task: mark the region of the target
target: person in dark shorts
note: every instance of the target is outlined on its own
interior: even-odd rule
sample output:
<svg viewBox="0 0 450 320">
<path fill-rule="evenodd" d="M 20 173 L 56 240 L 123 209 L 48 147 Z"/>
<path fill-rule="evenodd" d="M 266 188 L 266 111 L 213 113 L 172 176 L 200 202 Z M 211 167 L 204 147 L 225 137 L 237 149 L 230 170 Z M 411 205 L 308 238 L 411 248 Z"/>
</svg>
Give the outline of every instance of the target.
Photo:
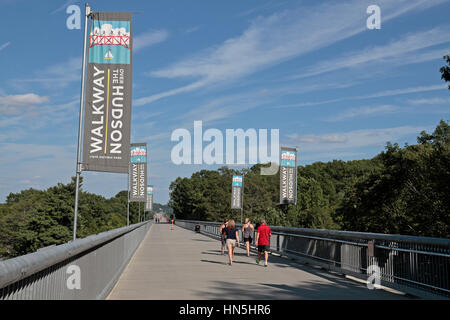
<svg viewBox="0 0 450 320">
<path fill-rule="evenodd" d="M 239 234 L 238 230 L 235 226 L 235 223 L 233 219 L 230 219 L 226 228 L 224 228 L 227 237 L 226 241 L 227 251 L 228 249 L 229 264 L 231 267 L 233 260 L 234 254 L 234 250 L 236 246 L 239 247 Z"/>
<path fill-rule="evenodd" d="M 228 224 L 228 219 L 224 219 L 224 223 L 220 226 L 219 231 L 219 232 L 221 236 L 221 251 L 222 255 L 224 255 L 224 251 L 226 244 L 226 235 L 224 231 Z"/>
<path fill-rule="evenodd" d="M 245 223 L 242 227 L 242 230 L 241 230 L 244 240 L 246 247 L 247 256 L 251 255 L 250 254 L 250 244 L 251 246 L 254 231 L 254 227 L 251 223 L 250 219 L 248 218 L 245 219 Z"/>
<path fill-rule="evenodd" d="M 256 259 L 256 263 L 259 264 L 261 257 L 262 253 L 264 253 L 265 262 L 263 266 L 267 267 L 268 261 L 268 255 L 270 248 L 270 243 L 271 229 L 266 223 L 265 219 L 261 219 L 261 223 L 257 230 L 256 241 L 256 243 L 258 247 L 258 256 Z"/>
</svg>

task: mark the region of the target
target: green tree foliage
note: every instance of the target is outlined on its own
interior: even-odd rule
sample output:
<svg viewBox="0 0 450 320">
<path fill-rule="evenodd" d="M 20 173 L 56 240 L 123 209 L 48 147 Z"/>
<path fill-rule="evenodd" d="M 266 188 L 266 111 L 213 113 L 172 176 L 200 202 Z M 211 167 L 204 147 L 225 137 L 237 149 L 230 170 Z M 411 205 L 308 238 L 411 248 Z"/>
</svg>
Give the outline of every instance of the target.
<svg viewBox="0 0 450 320">
<path fill-rule="evenodd" d="M 396 144 L 387 143 L 386 150 L 377 157 L 383 165 L 383 169 L 350 186 L 347 190 L 347 195 L 337 213 L 341 218 L 342 228 L 349 230 L 414 235 L 440 237 L 449 237 L 450 233 L 450 134 L 449 125 L 442 120 L 433 133 L 429 134 L 423 131 L 418 139 L 418 144 L 401 148 Z"/>
<path fill-rule="evenodd" d="M 279 172 L 275 175 L 260 175 L 261 164 L 257 164 L 248 169 L 238 171 L 223 167 L 216 171 L 203 170 L 195 173 L 189 178 L 178 178 L 170 185 L 171 198 L 169 202 L 178 218 L 183 219 L 214 221 L 221 221 L 225 218 L 233 218 L 240 222 L 240 210 L 230 210 L 232 174 L 244 174 L 244 216 L 257 221 L 263 217 L 272 225 L 294 226 L 295 205 L 279 205 Z M 298 197 L 296 227 L 338 229 L 339 225 L 333 216 L 334 211 L 341 203 L 345 193 L 344 187 L 373 172 L 379 171 L 380 162 L 376 160 L 360 160 L 348 162 L 336 161 L 325 163 L 318 162 L 298 169 Z"/>
<path fill-rule="evenodd" d="M 32 189 L 24 190 L 19 193 L 11 193 L 4 204 L 0 204 L 0 259 L 5 259 L 29 253 L 48 246 L 61 244 L 72 240 L 73 232 L 74 199 L 75 195 L 75 177 L 68 185 L 60 183 L 44 191 Z M 122 191 L 110 199 L 80 190 L 79 201 L 77 237 L 81 238 L 116 228 L 125 226 L 127 222 L 127 191 Z M 139 204 L 134 202 L 130 204 L 130 224 L 137 223 L 139 219 Z M 141 221 L 143 218 L 144 204 L 140 203 Z M 164 207 L 155 203 L 154 208 Z M 152 215 L 147 214 L 147 219 Z"/>
<path fill-rule="evenodd" d="M 442 120 L 432 135 L 422 131 L 417 145 L 401 147 L 387 143 L 386 150 L 372 159 L 347 161 L 318 162 L 298 168 L 298 195 L 296 227 L 334 229 L 443 237 L 449 237 L 449 215 L 450 210 L 449 197 L 450 166 L 449 149 L 449 125 Z M 272 225 L 294 226 L 295 205 L 279 205 L 279 174 L 266 176 L 260 174 L 261 165 L 256 165 L 250 168 L 238 171 L 223 167 L 216 171 L 204 170 L 195 173 L 189 178 L 177 178 L 170 186 L 171 197 L 169 204 L 178 218 L 183 219 L 214 221 L 221 221 L 226 217 L 240 221 L 240 210 L 230 210 L 232 174 L 244 174 L 244 216 L 256 221 L 263 217 Z"/>
<path fill-rule="evenodd" d="M 230 217 L 229 202 L 221 201 L 216 201 L 219 199 L 223 200 L 231 197 L 231 189 L 227 188 L 228 182 L 232 180 L 232 175 L 238 172 L 224 167 L 216 171 L 206 170 L 202 170 L 193 174 L 190 178 L 177 178 L 170 186 L 171 197 L 169 204 L 173 209 L 175 216 L 179 219 L 202 220 L 221 220 L 225 217 Z"/>
<path fill-rule="evenodd" d="M 440 68 L 440 72 L 442 73 L 441 78 L 442 79 L 446 81 L 446 82 L 450 82 L 450 55 L 443 56 L 446 61 L 448 65 L 449 66 L 444 66 Z M 448 87 L 450 91 L 450 83 Z"/>
<path fill-rule="evenodd" d="M 195 173 L 189 178 L 178 178 L 171 183 L 169 204 L 178 219 L 218 221 L 231 217 L 240 222 L 240 210 L 230 210 L 232 175 L 244 174 L 244 217 L 249 217 L 255 222 L 264 217 L 270 225 L 294 226 L 294 217 L 296 212 L 296 227 L 333 229 L 440 237 L 450 238 L 450 126 L 442 120 L 433 133 L 421 132 L 416 145 L 406 145 L 402 148 L 396 144 L 387 143 L 385 151 L 370 160 L 318 162 L 298 168 L 298 201 L 296 211 L 293 205 L 279 205 L 279 174 L 265 176 L 260 174 L 261 165 L 256 165 L 248 169 L 235 170 L 224 167 L 217 170 L 203 170 Z M 75 182 L 74 177 L 68 185 L 60 183 L 44 191 L 32 189 L 10 194 L 4 204 L 0 204 L 0 260 L 28 253 L 47 246 L 61 244 L 72 239 Z M 79 238 L 127 225 L 127 191 L 122 191 L 110 199 L 80 190 L 77 234 Z M 137 223 L 139 219 L 139 203 L 131 202 L 130 207 L 130 224 Z M 155 203 L 155 210 L 162 208 L 167 213 L 172 213 L 165 207 Z M 144 204 L 140 204 L 140 214 L 143 219 Z"/>
</svg>

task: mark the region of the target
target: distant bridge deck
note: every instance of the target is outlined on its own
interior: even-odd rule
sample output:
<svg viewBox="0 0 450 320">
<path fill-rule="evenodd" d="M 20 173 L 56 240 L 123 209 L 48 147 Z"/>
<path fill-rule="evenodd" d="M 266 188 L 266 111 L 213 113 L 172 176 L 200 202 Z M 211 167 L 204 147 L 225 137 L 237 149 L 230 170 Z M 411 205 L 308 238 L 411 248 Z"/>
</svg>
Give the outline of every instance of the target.
<svg viewBox="0 0 450 320">
<path fill-rule="evenodd" d="M 154 224 L 150 229 L 109 295 L 108 299 L 158 299 L 162 300 L 189 299 L 205 299 L 209 300 L 224 299 L 240 300 L 245 299 L 366 299 L 408 299 L 408 297 L 383 290 L 368 290 L 365 284 L 356 282 L 337 274 L 312 267 L 299 264 L 291 260 L 271 255 L 269 257 L 269 266 L 256 265 L 254 252 L 247 258 L 244 247 L 236 248 L 232 267 L 228 265 L 228 255 L 221 256 L 219 241 L 198 233 L 193 232 L 175 225 L 172 232 L 169 224 Z"/>
</svg>

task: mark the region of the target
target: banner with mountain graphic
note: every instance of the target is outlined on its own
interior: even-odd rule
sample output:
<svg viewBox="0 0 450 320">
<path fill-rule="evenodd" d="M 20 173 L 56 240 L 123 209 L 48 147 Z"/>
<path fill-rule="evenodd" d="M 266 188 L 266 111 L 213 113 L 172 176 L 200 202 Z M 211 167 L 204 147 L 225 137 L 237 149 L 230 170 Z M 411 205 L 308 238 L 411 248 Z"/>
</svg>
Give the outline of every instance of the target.
<svg viewBox="0 0 450 320">
<path fill-rule="evenodd" d="M 153 186 L 149 186 L 151 185 L 147 186 L 147 197 L 145 207 L 145 211 L 149 212 L 153 210 Z"/>
<path fill-rule="evenodd" d="M 133 143 L 130 148 L 129 191 L 129 202 L 146 202 L 147 198 L 147 143 Z"/>
<path fill-rule="evenodd" d="M 130 138 L 132 87 L 132 46 L 131 13 L 121 12 L 92 12 L 89 30 L 86 89 L 86 97 L 84 121 L 83 158 L 83 170 L 90 171 L 99 171 L 123 173 L 128 173 L 130 154 Z"/>
<path fill-rule="evenodd" d="M 242 207 L 242 201 L 243 193 L 242 195 L 243 183 L 243 176 L 239 175 L 234 175 L 232 178 L 232 184 L 231 205 L 231 209 L 241 209 Z"/>
<path fill-rule="evenodd" d="M 297 149 L 293 148 L 281 147 L 280 164 L 280 204 L 297 204 Z"/>
</svg>

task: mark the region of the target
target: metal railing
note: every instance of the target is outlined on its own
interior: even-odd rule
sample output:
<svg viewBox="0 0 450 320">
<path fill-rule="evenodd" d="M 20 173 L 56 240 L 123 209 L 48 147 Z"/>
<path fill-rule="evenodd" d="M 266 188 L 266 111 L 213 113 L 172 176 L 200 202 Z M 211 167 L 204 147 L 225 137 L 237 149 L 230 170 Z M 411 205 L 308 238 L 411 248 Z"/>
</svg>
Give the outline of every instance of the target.
<svg viewBox="0 0 450 320">
<path fill-rule="evenodd" d="M 152 223 L 149 221 L 101 233 L 60 245 L 42 249 L 36 252 L 14 258 L 0 262 L 0 300 L 28 300 L 32 299 L 43 300 L 102 299 L 106 298 L 149 229 Z"/>
<path fill-rule="evenodd" d="M 368 280 L 368 271 L 374 270 L 375 265 L 382 285 L 424 298 L 433 298 L 450 297 L 450 239 L 355 232 L 331 230 L 298 228 L 271 226 L 272 233 L 270 241 L 271 252 L 297 259 L 364 280 Z M 176 224 L 187 229 L 194 230 L 195 225 L 199 224 L 201 233 L 220 239 L 219 228 L 222 223 L 216 222 L 177 220 Z M 236 228 L 241 228 L 243 224 L 236 224 Z"/>
</svg>

